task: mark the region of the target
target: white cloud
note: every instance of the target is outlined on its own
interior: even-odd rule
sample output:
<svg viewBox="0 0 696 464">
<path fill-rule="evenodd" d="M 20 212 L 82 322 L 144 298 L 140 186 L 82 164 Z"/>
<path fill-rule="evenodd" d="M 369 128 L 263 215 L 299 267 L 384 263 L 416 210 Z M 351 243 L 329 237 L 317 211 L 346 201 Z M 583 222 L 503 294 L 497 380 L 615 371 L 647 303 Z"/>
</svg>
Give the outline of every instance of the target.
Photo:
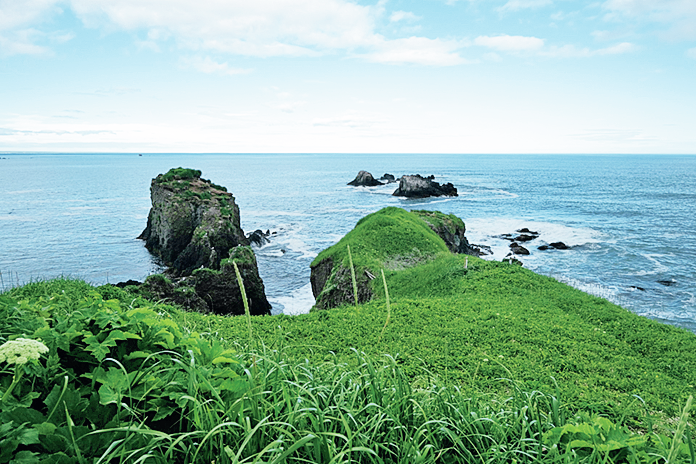
<svg viewBox="0 0 696 464">
<path fill-rule="evenodd" d="M 284 56 L 318 56 L 335 53 L 343 53 L 381 63 L 408 63 L 430 65 L 450 65 L 465 62 L 456 52 L 457 46 L 452 41 L 419 37 L 388 39 L 376 32 L 377 22 L 384 14 L 385 0 L 379 0 L 375 5 L 361 5 L 348 0 L 121 0 L 69 0 L 74 12 L 88 27 L 125 30 L 134 32 L 147 31 L 148 39 L 135 42 L 140 47 L 157 51 L 162 41 L 173 40 L 182 49 L 199 54 L 209 52 L 261 57 Z M 392 22 L 411 23 L 421 19 L 412 13 L 404 11 L 396 11 L 388 18 Z M 202 69 L 211 69 L 206 63 L 200 63 Z"/>
<path fill-rule="evenodd" d="M 544 47 L 544 40 L 534 37 L 501 35 L 499 36 L 479 36 L 473 41 L 477 45 L 486 47 L 500 51 L 518 52 L 525 51 L 533 51 L 538 50 Z"/>
<path fill-rule="evenodd" d="M 686 51 L 686 55 L 691 58 L 696 59 L 696 47 L 692 48 L 691 48 Z"/>
<path fill-rule="evenodd" d="M 463 64 L 468 62 L 459 55 L 458 50 L 465 46 L 464 42 L 452 40 L 431 39 L 423 37 L 411 37 L 399 39 L 389 40 L 381 39 L 373 45 L 373 51 L 361 56 L 370 61 L 389 64 L 414 64 L 434 66 L 449 66 Z"/>
<path fill-rule="evenodd" d="M 0 0 L 0 55 L 29 54 L 44 54 L 48 52 L 48 48 L 37 43 L 45 39 L 47 35 L 33 27 L 45 20 L 49 15 L 61 11 L 56 5 L 59 0 Z M 60 43 L 61 36 L 54 39 Z"/>
<path fill-rule="evenodd" d="M 398 22 L 402 21 L 411 22 L 415 22 L 423 18 L 418 16 L 411 12 L 401 11 L 396 11 L 391 14 L 389 20 L 391 22 Z"/>
<path fill-rule="evenodd" d="M 496 9 L 501 12 L 514 11 L 518 11 L 524 9 L 533 8 L 537 8 L 549 5 L 553 3 L 552 0 L 509 0 L 507 3 Z"/>
<path fill-rule="evenodd" d="M 605 19 L 612 21 L 619 21 L 625 18 L 630 18 L 639 22 L 660 23 L 667 25 L 667 31 L 663 33 L 667 38 L 674 40 L 688 40 L 696 38 L 696 0 L 607 0 L 602 7 L 610 12 Z"/>
<path fill-rule="evenodd" d="M 592 50 L 586 47 L 578 48 L 573 45 L 555 46 L 551 46 L 538 53 L 543 56 L 557 58 L 578 58 L 608 55 L 613 55 L 634 52 L 638 47 L 631 43 L 625 42 L 608 47 L 594 50 Z"/>
<path fill-rule="evenodd" d="M 227 62 L 223 63 L 220 63 L 208 57 L 190 56 L 192 57 L 184 57 L 180 59 L 180 64 L 186 68 L 192 68 L 207 74 L 217 73 L 231 75 L 246 74 L 253 71 L 249 69 L 233 68 L 229 66 Z"/>
<path fill-rule="evenodd" d="M 194 49 L 210 49 L 257 56 L 292 55 L 306 55 L 308 50 L 321 50 L 342 49 L 367 45 L 372 38 L 377 7 L 363 6 L 343 0 L 218 0 L 199 1 L 187 0 L 124 0 L 117 2 L 110 0 L 72 0 L 73 8 L 86 24 L 93 26 L 112 25 L 126 30 L 155 29 L 167 32 L 176 37 L 184 47 Z"/>
</svg>

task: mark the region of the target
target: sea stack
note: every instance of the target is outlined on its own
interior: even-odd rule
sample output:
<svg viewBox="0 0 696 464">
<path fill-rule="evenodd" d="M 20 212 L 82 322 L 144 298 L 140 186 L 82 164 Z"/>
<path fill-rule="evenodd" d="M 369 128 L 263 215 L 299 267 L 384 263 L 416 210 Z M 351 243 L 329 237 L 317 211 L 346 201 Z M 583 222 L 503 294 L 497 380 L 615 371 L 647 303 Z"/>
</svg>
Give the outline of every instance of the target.
<svg viewBox="0 0 696 464">
<path fill-rule="evenodd" d="M 145 240 L 147 249 L 162 260 L 168 267 L 165 279 L 157 279 L 157 286 L 145 282 L 144 287 L 156 297 L 168 299 L 196 310 L 206 310 L 219 314 L 244 314 L 244 307 L 233 264 L 236 263 L 242 275 L 247 295 L 251 302 L 251 314 L 270 314 L 271 305 L 267 301 L 254 254 L 240 225 L 239 209 L 232 194 L 227 189 L 201 177 L 201 170 L 176 168 L 154 178 L 151 183 L 151 195 L 152 207 L 149 214 L 146 228 L 139 238 Z"/>
</svg>

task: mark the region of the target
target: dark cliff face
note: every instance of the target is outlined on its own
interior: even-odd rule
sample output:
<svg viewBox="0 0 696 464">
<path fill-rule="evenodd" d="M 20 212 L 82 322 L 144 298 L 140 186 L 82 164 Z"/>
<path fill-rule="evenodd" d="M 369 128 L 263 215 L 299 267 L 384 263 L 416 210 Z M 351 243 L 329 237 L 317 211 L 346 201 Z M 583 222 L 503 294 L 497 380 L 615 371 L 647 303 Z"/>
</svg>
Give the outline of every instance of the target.
<svg viewBox="0 0 696 464">
<path fill-rule="evenodd" d="M 453 215 L 448 215 L 438 211 L 416 210 L 410 211 L 421 218 L 436 234 L 442 238 L 450 251 L 456 254 L 466 254 L 474 256 L 480 256 L 480 252 L 469 244 L 468 240 L 465 235 L 466 229 L 464 222 L 459 218 Z"/>
<path fill-rule="evenodd" d="M 145 240 L 148 250 L 157 255 L 178 275 L 188 275 L 195 269 L 203 267 L 219 270 L 221 260 L 227 258 L 229 250 L 239 245 L 249 245 L 240 225 L 239 210 L 231 193 L 207 180 L 200 178 L 200 171 L 178 169 L 152 179 L 151 188 L 152 209 L 149 213 L 147 227 L 140 237 Z M 168 175 L 173 171 L 184 171 L 183 175 Z"/>
<path fill-rule="evenodd" d="M 148 250 L 161 258 L 169 268 L 166 273 L 171 279 L 161 279 L 145 283 L 146 290 L 155 297 L 169 300 L 194 310 L 219 314 L 244 314 L 243 301 L 232 262 L 236 262 L 242 276 L 248 298 L 251 302 L 251 314 L 270 314 L 271 307 L 266 298 L 263 282 L 259 275 L 255 256 L 241 227 L 239 209 L 232 194 L 224 188 L 201 178 L 201 172 L 197 170 L 177 168 L 158 176 L 151 183 L 151 194 L 152 206 L 148 218 L 147 226 L 139 238 L 144 239 Z"/>
</svg>

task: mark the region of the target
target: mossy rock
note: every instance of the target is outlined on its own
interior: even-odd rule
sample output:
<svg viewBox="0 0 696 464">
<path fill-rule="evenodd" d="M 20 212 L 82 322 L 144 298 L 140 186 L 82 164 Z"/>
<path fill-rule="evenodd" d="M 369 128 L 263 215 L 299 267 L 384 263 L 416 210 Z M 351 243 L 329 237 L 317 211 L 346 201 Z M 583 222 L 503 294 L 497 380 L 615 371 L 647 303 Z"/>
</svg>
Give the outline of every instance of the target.
<svg viewBox="0 0 696 464">
<path fill-rule="evenodd" d="M 350 247 L 358 290 L 358 303 L 369 301 L 374 293 L 372 278 L 379 276 L 381 269 L 396 270 L 407 268 L 430 260 L 440 255 L 449 253 L 448 247 L 426 222 L 417 215 L 397 207 L 387 207 L 360 220 L 355 227 L 335 245 L 321 252 L 311 264 L 311 275 L 312 289 L 316 299 L 315 309 L 326 309 L 348 303 L 355 303 L 347 248 Z"/>
</svg>

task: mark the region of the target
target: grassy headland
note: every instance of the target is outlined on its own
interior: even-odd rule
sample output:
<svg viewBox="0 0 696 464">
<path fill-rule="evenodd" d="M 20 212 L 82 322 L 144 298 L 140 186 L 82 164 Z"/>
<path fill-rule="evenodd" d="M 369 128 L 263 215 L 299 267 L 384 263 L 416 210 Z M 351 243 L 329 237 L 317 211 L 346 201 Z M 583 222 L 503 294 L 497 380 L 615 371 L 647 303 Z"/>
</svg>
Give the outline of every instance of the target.
<svg viewBox="0 0 696 464">
<path fill-rule="evenodd" d="M 21 459 L 50 462 L 210 462 L 226 462 L 565 463 L 696 463 L 687 404 L 696 387 L 696 336 L 691 332 L 658 323 L 518 266 L 451 254 L 440 238 L 416 215 L 392 207 L 364 218 L 344 239 L 318 256 L 317 261 L 330 257 L 336 265 L 349 265 L 347 246 L 358 275 L 385 273 L 392 315 L 385 329 L 387 303 L 380 277 L 370 281 L 373 301 L 295 316 L 225 317 L 186 312 L 107 285 L 96 289 L 80 281 L 60 280 L 32 284 L 0 294 L 0 344 L 18 337 L 41 338 L 50 350 L 46 359 L 16 366 L 1 364 L 0 463 Z"/>
</svg>

